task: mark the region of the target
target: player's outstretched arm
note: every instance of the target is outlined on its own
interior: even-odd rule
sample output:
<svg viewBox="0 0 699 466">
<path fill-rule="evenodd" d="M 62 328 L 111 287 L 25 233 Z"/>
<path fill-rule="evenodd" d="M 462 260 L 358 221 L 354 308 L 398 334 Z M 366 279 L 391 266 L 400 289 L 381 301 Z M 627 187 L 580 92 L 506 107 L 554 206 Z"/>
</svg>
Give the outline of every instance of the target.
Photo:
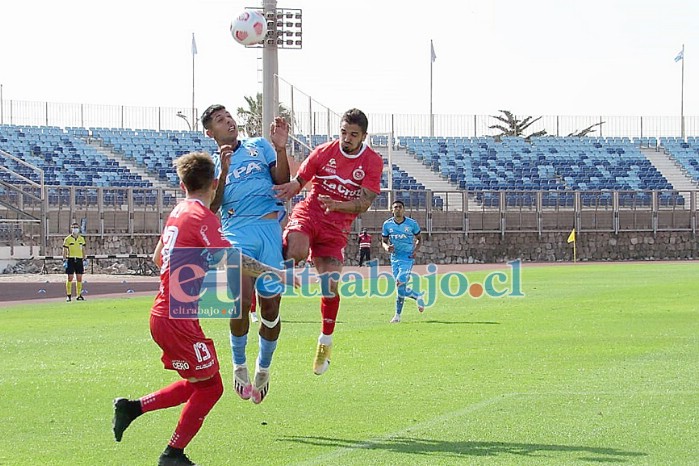
<svg viewBox="0 0 699 466">
<path fill-rule="evenodd" d="M 377 196 L 378 194 L 366 188 L 362 188 L 360 192 L 359 198 L 346 201 L 340 201 L 334 200 L 328 196 L 318 196 L 318 199 L 325 208 L 326 212 L 336 211 L 337 212 L 352 213 L 359 214 L 367 211 Z"/>
<path fill-rule="evenodd" d="M 277 198 L 282 200 L 287 201 L 291 199 L 300 192 L 302 188 L 306 183 L 299 175 L 287 183 L 276 185 L 272 187 L 275 192 Z"/>
<path fill-rule="evenodd" d="M 229 145 L 223 145 L 219 148 L 219 152 L 221 167 L 221 171 L 219 175 L 217 188 L 213 199 L 209 207 L 212 212 L 217 213 L 223 202 L 226 184 L 226 180 L 230 163 L 230 159 L 233 151 L 233 147 Z"/>
<path fill-rule="evenodd" d="M 288 141 L 289 125 L 287 121 L 282 117 L 277 116 L 270 126 L 270 138 L 276 153 L 276 164 L 271 170 L 271 174 L 275 185 L 279 185 L 290 182 L 290 169 L 287 156 L 286 146 Z"/>
</svg>

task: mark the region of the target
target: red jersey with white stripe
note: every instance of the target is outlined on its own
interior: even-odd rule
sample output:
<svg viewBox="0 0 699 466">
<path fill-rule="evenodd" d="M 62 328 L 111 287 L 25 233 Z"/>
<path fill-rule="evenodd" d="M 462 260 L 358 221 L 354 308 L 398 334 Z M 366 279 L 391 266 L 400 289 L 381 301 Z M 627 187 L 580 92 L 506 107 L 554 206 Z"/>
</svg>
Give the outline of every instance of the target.
<svg viewBox="0 0 699 466">
<path fill-rule="evenodd" d="M 367 234 L 363 234 L 359 236 L 359 247 L 362 248 L 370 248 L 371 246 L 371 242 L 372 238 L 371 235 Z"/>
<path fill-rule="evenodd" d="M 171 253 L 174 247 L 181 248 L 187 247 L 196 248 L 228 248 L 231 244 L 223 235 L 219 218 L 214 214 L 200 201 L 196 199 L 184 199 L 171 212 L 161 236 L 163 247 L 161 252 L 162 264 L 160 275 L 161 282 L 159 292 L 156 297 L 150 315 L 161 317 L 169 317 L 170 291 L 170 271 L 169 265 Z"/>
<path fill-rule="evenodd" d="M 346 155 L 341 149 L 339 140 L 335 140 L 316 147 L 300 166 L 297 174 L 304 180 L 310 180 L 312 184 L 311 193 L 298 205 L 303 205 L 315 217 L 325 222 L 333 224 L 344 229 L 349 227 L 358 214 L 354 213 L 332 212 L 326 213 L 318 199 L 318 195 L 326 195 L 337 201 L 345 201 L 360 198 L 361 188 L 366 188 L 376 193 L 380 193 L 380 185 L 383 168 L 383 161 L 380 155 L 365 144 L 357 155 Z"/>
</svg>

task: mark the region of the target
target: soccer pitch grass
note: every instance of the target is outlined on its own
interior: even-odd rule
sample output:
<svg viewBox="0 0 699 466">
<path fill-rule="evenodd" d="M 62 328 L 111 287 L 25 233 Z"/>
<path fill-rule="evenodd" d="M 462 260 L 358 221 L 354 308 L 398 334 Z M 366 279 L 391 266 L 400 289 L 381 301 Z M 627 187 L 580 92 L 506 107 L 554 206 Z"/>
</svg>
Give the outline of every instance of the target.
<svg viewBox="0 0 699 466">
<path fill-rule="evenodd" d="M 283 330 L 272 368 L 270 394 L 260 406 L 239 399 L 231 386 L 232 374 L 227 321 L 219 319 L 202 320 L 205 332 L 216 341 L 226 391 L 187 450 L 191 458 L 202 465 L 326 465 L 573 464 L 686 465 L 699 463 L 699 263 L 647 263 L 522 266 L 524 298 L 440 299 L 421 316 L 407 299 L 401 324 L 389 324 L 394 305 L 393 298 L 345 298 L 342 302 L 331 368 L 323 377 L 312 375 L 311 364 L 320 325 L 318 299 L 290 298 L 282 302 Z M 0 373 L 0 465 L 155 465 L 179 417 L 180 407 L 146 414 L 129 426 L 121 443 L 114 442 L 111 427 L 113 397 L 145 395 L 177 379 L 176 373 L 162 369 L 159 350 L 149 337 L 148 316 L 152 296 L 67 303 L 60 301 L 0 309 L 0 344 L 3 367 Z M 253 366 L 258 347 L 254 323 L 248 347 L 248 363 Z M 467 272 L 469 280 L 482 279 L 487 272 Z"/>
</svg>

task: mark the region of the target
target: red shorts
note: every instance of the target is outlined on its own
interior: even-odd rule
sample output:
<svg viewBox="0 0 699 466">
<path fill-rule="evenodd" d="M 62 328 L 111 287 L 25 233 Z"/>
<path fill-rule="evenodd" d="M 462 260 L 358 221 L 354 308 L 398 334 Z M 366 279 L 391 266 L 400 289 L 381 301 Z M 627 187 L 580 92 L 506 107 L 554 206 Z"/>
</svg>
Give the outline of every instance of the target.
<svg viewBox="0 0 699 466">
<path fill-rule="evenodd" d="M 335 258 L 341 262 L 344 262 L 344 249 L 347 243 L 348 228 L 344 228 L 344 225 L 336 225 L 328 222 L 308 209 L 304 208 L 302 204 L 298 204 L 293 210 L 283 233 L 283 244 L 286 248 L 288 233 L 292 231 L 300 232 L 308 236 L 310 247 L 310 255 L 311 259 L 318 257 L 331 257 Z"/>
<path fill-rule="evenodd" d="M 205 379 L 210 377 L 219 372 L 219 365 L 213 341 L 205 336 L 197 319 L 171 319 L 167 317 L 150 316 L 150 327 L 152 338 L 164 352 L 161 359 L 166 369 L 177 371 L 181 377 L 186 379 L 190 378 Z"/>
</svg>

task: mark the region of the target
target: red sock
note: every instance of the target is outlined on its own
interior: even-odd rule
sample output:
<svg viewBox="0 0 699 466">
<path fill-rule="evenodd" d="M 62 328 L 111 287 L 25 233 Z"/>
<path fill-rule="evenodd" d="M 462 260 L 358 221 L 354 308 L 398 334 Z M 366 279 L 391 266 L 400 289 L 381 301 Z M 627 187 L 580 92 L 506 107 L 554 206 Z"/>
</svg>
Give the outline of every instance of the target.
<svg viewBox="0 0 699 466">
<path fill-rule="evenodd" d="M 180 416 L 178 424 L 169 443 L 170 447 L 184 449 L 200 429 L 206 416 L 221 397 L 224 389 L 220 373 L 218 373 L 211 378 L 204 381 L 192 383 L 193 388 L 193 392 L 183 409 Z"/>
<path fill-rule="evenodd" d="M 250 312 L 252 313 L 256 312 L 256 293 L 253 291 L 252 295 L 251 300 Z"/>
<path fill-rule="evenodd" d="M 321 298 L 322 331 L 323 334 L 328 335 L 333 334 L 337 316 L 339 309 L 340 299 L 339 294 L 332 298 L 326 297 Z"/>
<path fill-rule="evenodd" d="M 145 396 L 140 399 L 142 411 L 143 413 L 147 412 L 171 407 L 179 405 L 187 401 L 191 396 L 193 391 L 192 384 L 186 380 L 179 380 L 164 388 Z"/>
</svg>

